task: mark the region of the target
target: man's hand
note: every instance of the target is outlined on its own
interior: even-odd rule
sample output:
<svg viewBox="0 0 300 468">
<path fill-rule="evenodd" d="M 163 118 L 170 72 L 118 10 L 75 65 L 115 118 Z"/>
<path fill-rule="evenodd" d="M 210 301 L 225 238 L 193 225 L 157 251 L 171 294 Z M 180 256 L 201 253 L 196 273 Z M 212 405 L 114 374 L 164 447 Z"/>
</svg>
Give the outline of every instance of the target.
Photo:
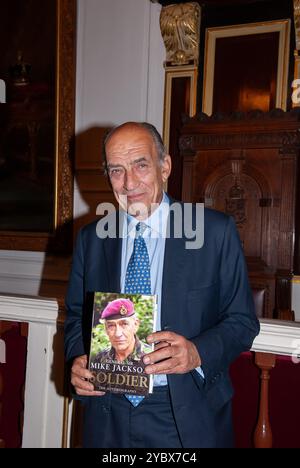
<svg viewBox="0 0 300 468">
<path fill-rule="evenodd" d="M 201 366 L 201 360 L 196 347 L 192 342 L 181 336 L 172 332 L 161 331 L 152 334 L 147 338 L 148 344 L 156 343 L 154 352 L 148 354 L 144 358 L 144 363 L 147 364 L 145 371 L 148 374 L 181 374 L 186 373 L 200 366 Z"/>
<path fill-rule="evenodd" d="M 71 371 L 71 382 L 74 387 L 77 394 L 81 396 L 101 396 L 105 395 L 105 392 L 94 391 L 94 385 L 87 381 L 93 377 L 92 373 L 87 369 L 87 356 L 83 355 L 78 357 L 74 359 Z"/>
</svg>

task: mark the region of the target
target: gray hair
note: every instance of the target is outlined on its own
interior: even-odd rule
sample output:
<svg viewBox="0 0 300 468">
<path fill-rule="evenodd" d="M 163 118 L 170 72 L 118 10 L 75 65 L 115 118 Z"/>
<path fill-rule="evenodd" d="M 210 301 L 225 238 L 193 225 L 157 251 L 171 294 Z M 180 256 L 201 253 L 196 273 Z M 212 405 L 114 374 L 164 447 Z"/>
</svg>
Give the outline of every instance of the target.
<svg viewBox="0 0 300 468">
<path fill-rule="evenodd" d="M 128 122 L 121 125 L 117 126 L 110 130 L 109 130 L 104 139 L 103 144 L 103 165 L 106 173 L 107 169 L 106 145 L 110 139 L 119 129 L 128 125 L 137 126 L 135 127 L 141 128 L 147 131 L 151 136 L 155 144 L 158 156 L 159 163 L 163 162 L 165 158 L 167 153 L 161 136 L 155 126 L 149 123 L 145 122 Z"/>
</svg>

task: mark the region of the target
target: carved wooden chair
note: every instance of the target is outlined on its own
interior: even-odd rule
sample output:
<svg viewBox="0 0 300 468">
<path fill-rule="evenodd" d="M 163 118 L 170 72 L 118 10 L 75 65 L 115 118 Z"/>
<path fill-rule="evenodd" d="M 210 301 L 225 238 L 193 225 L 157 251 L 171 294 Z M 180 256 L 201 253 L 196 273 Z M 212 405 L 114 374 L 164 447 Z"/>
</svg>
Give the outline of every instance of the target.
<svg viewBox="0 0 300 468">
<path fill-rule="evenodd" d="M 252 290 L 254 302 L 255 306 L 256 314 L 258 318 L 262 318 L 264 316 L 265 296 L 266 290 L 264 289 L 255 289 L 253 288 Z"/>
</svg>

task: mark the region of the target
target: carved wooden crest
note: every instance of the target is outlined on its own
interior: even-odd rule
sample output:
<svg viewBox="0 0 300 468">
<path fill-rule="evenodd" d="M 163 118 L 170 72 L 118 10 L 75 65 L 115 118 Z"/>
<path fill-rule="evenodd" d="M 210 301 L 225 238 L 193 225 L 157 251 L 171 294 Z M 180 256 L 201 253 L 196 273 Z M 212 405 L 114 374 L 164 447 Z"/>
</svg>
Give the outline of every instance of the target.
<svg viewBox="0 0 300 468">
<path fill-rule="evenodd" d="M 200 23 L 201 13 L 201 9 L 198 3 L 193 2 L 181 4 L 171 5 L 162 8 L 160 22 L 161 30 L 167 53 L 166 63 L 173 65 L 185 65 L 191 63 L 198 63 L 199 51 Z"/>
</svg>

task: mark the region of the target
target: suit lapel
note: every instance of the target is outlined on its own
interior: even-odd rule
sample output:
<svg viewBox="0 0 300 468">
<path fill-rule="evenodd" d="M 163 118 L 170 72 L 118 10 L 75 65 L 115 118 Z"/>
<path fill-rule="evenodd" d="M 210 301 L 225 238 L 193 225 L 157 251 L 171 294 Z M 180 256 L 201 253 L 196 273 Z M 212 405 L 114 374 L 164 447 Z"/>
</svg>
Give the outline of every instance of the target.
<svg viewBox="0 0 300 468">
<path fill-rule="evenodd" d="M 113 292 L 120 293 L 121 288 L 120 287 L 121 263 L 122 247 L 122 239 L 120 234 L 123 228 L 122 223 L 119 223 L 119 214 L 117 211 L 116 216 L 116 231 L 108 235 L 108 236 L 104 241 L 104 250 L 106 262 L 106 269 L 108 278 L 109 292 Z"/>
<path fill-rule="evenodd" d="M 165 250 L 163 273 L 162 290 L 161 315 L 161 323 L 162 329 L 176 331 L 176 318 L 174 313 L 176 310 L 178 303 L 176 293 L 180 294 L 180 281 L 182 276 L 182 272 L 185 260 L 185 242 L 186 240 L 183 235 L 182 238 L 174 238 L 174 214 L 171 210 L 169 218 L 169 226 L 170 238 L 166 239 Z"/>
</svg>

